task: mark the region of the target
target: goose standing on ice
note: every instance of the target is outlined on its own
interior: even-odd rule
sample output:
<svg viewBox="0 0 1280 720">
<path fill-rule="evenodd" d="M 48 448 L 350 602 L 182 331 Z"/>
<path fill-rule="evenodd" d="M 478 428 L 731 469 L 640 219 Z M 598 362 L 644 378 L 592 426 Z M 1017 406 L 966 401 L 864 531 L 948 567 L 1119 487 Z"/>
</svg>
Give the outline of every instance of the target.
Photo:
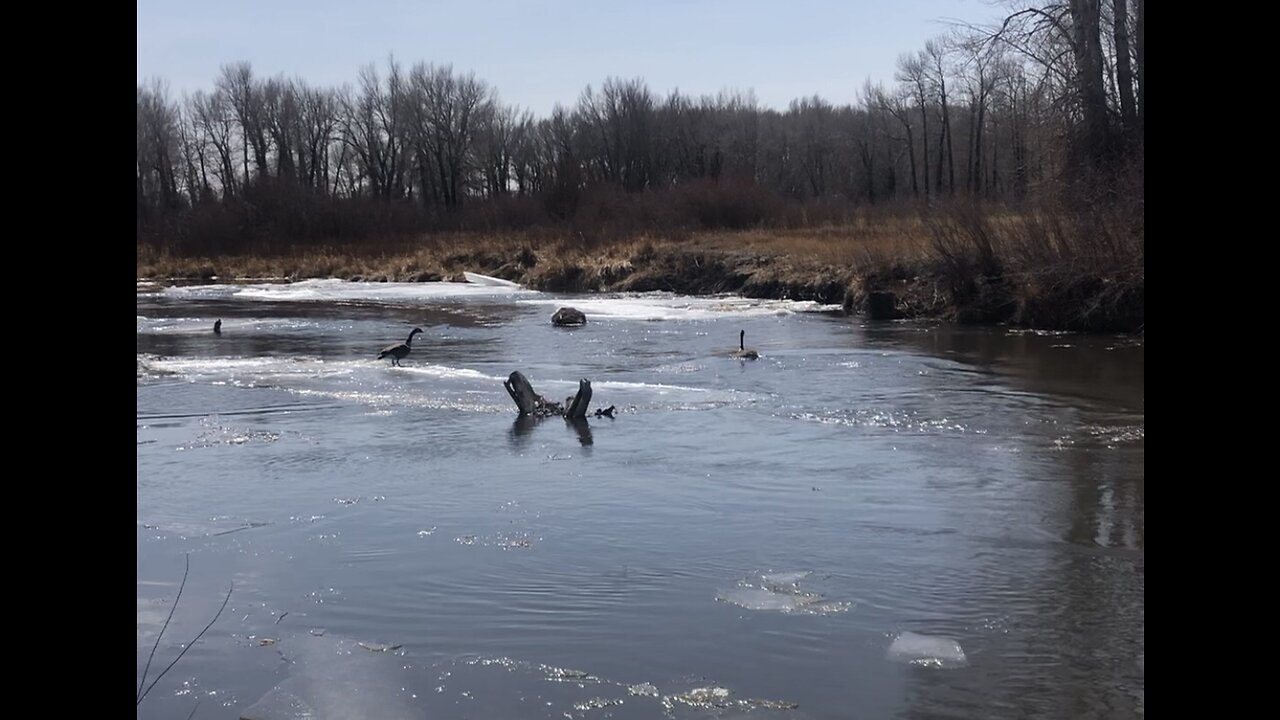
<svg viewBox="0 0 1280 720">
<path fill-rule="evenodd" d="M 739 359 L 750 360 L 756 360 L 759 356 L 756 350 L 747 348 L 745 346 L 745 329 L 740 332 L 740 345 L 739 350 L 734 352 L 732 356 Z"/>
<path fill-rule="evenodd" d="M 411 351 L 411 344 L 415 335 L 423 332 L 423 329 L 415 327 L 410 333 L 405 342 L 388 346 L 378 353 L 378 359 L 382 359 L 390 357 L 392 361 L 392 366 L 400 366 L 399 361 L 406 357 Z"/>
</svg>

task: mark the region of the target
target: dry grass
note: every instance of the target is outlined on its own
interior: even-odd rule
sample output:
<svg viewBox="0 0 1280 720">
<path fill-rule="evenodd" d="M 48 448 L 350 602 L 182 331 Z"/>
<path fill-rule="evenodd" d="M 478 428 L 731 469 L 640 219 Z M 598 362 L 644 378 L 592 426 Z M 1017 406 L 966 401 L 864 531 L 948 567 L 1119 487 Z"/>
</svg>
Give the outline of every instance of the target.
<svg viewBox="0 0 1280 720">
<path fill-rule="evenodd" d="M 1139 205 L 1073 211 L 1049 206 L 1014 212 L 965 205 L 921 211 L 861 212 L 840 223 L 813 227 L 665 233 L 585 233 L 568 228 L 485 233 L 435 233 L 408 240 L 298 249 L 270 254 L 183 258 L 138 244 L 138 279 L 336 278 L 371 281 L 458 280 L 464 270 L 494 275 L 546 290 L 563 291 L 665 289 L 688 293 L 735 292 L 761 297 L 813 299 L 859 307 L 869 290 L 891 290 L 898 294 L 902 310 L 909 315 L 945 315 L 976 322 L 1012 322 L 1064 329 L 1136 329 L 1142 327 L 1145 271 L 1143 214 Z"/>
<path fill-rule="evenodd" d="M 870 222 L 861 220 L 849 225 L 790 230 L 756 230 L 739 233 L 717 233 L 700 236 L 699 240 L 714 249 L 745 251 L 775 257 L 786 257 L 799 264 L 864 268 L 895 262 L 918 261 L 924 257 L 928 248 L 929 230 L 920 217 L 899 217 Z"/>
<path fill-rule="evenodd" d="M 1020 215 L 996 215 L 960 208 L 929 218 L 932 254 L 937 260 L 937 273 L 948 286 L 952 304 L 960 310 L 960 318 L 980 322 L 1005 322 L 1072 330 L 1138 330 L 1144 326 L 1145 276 L 1145 236 L 1142 203 L 1112 203 L 1082 210 L 1042 207 Z"/>
<path fill-rule="evenodd" d="M 876 217 L 863 214 L 847 224 L 805 228 L 600 235 L 572 230 L 539 229 L 504 233 L 448 233 L 424 235 L 416 239 L 298 248 L 282 252 L 209 256 L 189 256 L 165 252 L 139 242 L 137 249 L 137 274 L 139 278 L 279 277 L 300 279 L 317 277 L 411 279 L 422 273 L 448 274 L 499 266 L 527 250 L 541 266 L 589 266 L 605 269 L 624 266 L 638 256 L 667 251 L 742 254 L 775 259 L 785 258 L 797 266 L 856 268 L 920 260 L 927 254 L 930 235 L 928 226 L 919 215 Z"/>
</svg>

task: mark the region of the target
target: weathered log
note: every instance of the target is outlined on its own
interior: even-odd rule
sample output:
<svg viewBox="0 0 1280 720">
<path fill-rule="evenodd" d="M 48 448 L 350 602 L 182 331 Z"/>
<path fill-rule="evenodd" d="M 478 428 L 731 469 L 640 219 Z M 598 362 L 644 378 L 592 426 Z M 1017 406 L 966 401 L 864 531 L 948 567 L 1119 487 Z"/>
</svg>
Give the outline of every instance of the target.
<svg viewBox="0 0 1280 720">
<path fill-rule="evenodd" d="M 585 325 L 587 321 L 584 313 L 572 307 L 561 307 L 553 314 L 552 319 L 553 325 L 562 327 Z"/>
</svg>

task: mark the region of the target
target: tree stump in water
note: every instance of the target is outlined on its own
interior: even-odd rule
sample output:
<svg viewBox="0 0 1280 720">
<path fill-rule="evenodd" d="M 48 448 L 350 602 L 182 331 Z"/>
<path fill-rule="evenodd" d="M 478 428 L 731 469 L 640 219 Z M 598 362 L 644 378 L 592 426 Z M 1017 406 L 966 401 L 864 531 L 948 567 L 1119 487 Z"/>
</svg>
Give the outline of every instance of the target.
<svg viewBox="0 0 1280 720">
<path fill-rule="evenodd" d="M 556 311 L 552 317 L 552 324 L 559 327 L 567 327 L 585 325 L 587 320 L 585 314 L 576 308 L 568 307 L 561 307 Z"/>
<path fill-rule="evenodd" d="M 592 396 L 592 390 L 590 382 L 586 379 L 581 379 L 578 392 L 573 398 L 566 398 L 565 408 L 565 417 L 571 419 L 578 419 L 586 417 L 587 409 Z"/>
<path fill-rule="evenodd" d="M 589 380 L 584 379 L 580 380 L 579 389 L 575 395 L 566 399 L 563 404 L 548 400 L 534 391 L 531 384 L 521 372 L 515 370 L 504 383 L 504 387 L 517 406 L 521 416 L 547 417 L 552 416 L 562 416 L 568 419 L 582 419 L 587 417 L 588 407 L 592 397 L 592 388 Z M 608 408 L 594 412 L 596 417 L 613 417 L 614 405 Z"/>
<path fill-rule="evenodd" d="M 522 373 L 517 371 L 512 373 L 504 383 L 505 388 L 517 406 L 521 415 L 545 416 L 562 414 L 563 410 L 558 403 L 548 401 L 533 390 L 532 386 Z"/>
</svg>

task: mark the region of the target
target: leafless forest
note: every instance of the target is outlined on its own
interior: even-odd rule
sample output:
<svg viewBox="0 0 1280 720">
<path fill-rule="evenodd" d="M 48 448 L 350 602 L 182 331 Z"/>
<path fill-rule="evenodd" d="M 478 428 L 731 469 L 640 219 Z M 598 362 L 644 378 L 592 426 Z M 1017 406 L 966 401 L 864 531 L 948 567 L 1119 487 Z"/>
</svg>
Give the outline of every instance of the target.
<svg viewBox="0 0 1280 720">
<path fill-rule="evenodd" d="M 749 90 L 727 90 L 711 97 L 656 92 L 641 79 L 608 78 L 543 118 L 502 102 L 497 87 L 449 65 L 388 61 L 360 69 L 354 84 L 319 88 L 300 78 L 260 77 L 247 62 L 227 64 L 210 88 L 177 99 L 158 78 L 137 88 L 137 212 L 139 256 L 205 257 L 305 252 L 306 248 L 382 247 L 440 235 L 557 234 L 590 242 L 743 230 L 780 233 L 849 227 L 877 218 L 914 218 L 925 231 L 930 260 L 981 275 L 1085 258 L 1092 274 L 1143 271 L 1145 78 L 1143 0 L 1069 0 L 1006 5 L 1004 18 L 986 27 L 957 27 L 900 56 L 892 84 L 859 81 L 857 68 L 849 68 L 850 85 L 860 85 L 857 103 L 837 106 L 817 96 L 795 99 L 784 111 L 762 106 Z"/>
<path fill-rule="evenodd" d="M 177 100 L 159 78 L 137 88 L 137 211 L 140 240 L 195 243 L 200 250 L 234 249 L 237 242 L 278 238 L 294 242 L 357 238 L 363 234 L 440 228 L 493 229 L 573 220 L 588 210 L 596 223 L 626 194 L 674 195 L 678 217 L 651 219 L 725 229 L 797 222 L 788 206 L 814 206 L 808 222 L 831 222 L 850 206 L 908 200 L 922 202 L 953 198 L 1014 203 L 1065 190 L 1114 190 L 1122 172 L 1135 170 L 1140 193 L 1144 129 L 1143 3 L 1139 0 L 1073 0 L 1018 9 L 1000 27 L 959 29 L 900 57 L 894 85 L 864 84 L 857 105 L 836 106 L 816 96 L 796 99 L 783 111 L 760 107 L 750 91 L 726 91 L 714 96 L 659 95 L 639 79 L 609 78 L 543 119 L 502 102 L 496 87 L 447 65 L 386 63 L 361 69 L 354 85 L 318 88 L 301 79 L 258 77 L 247 63 L 228 64 L 210 89 Z M 593 206 L 597 195 L 607 197 L 606 207 Z"/>
</svg>

